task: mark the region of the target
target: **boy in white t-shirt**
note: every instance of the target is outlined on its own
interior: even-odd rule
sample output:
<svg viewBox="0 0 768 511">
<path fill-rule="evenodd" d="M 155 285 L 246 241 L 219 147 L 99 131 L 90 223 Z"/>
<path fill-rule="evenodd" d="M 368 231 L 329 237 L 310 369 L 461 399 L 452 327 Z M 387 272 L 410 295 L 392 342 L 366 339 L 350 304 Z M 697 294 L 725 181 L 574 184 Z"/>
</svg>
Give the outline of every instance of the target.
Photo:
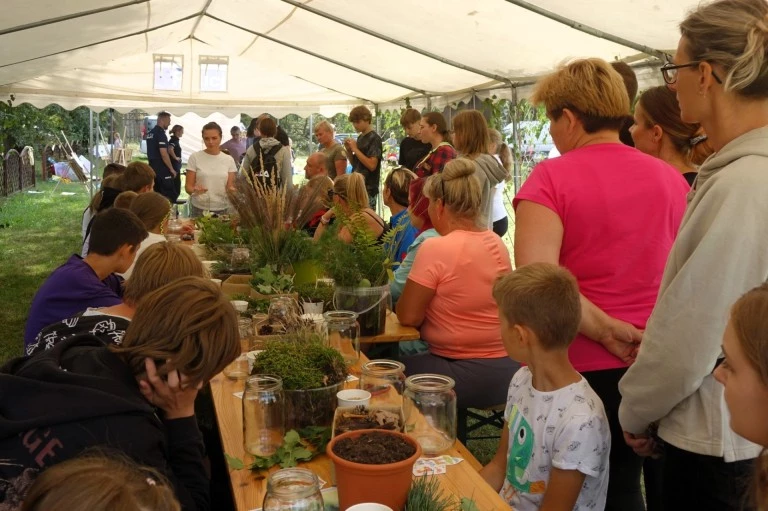
<svg viewBox="0 0 768 511">
<path fill-rule="evenodd" d="M 499 307 L 503 343 L 510 358 L 527 365 L 517 372 L 510 383 L 505 414 L 505 425 L 498 450 L 491 462 L 482 469 L 481 475 L 516 511 L 541 510 L 564 510 L 591 511 L 604 509 L 608 483 L 610 433 L 602 402 L 585 380 L 572 366 L 568 357 L 568 346 L 576 336 L 581 317 L 580 296 L 576 280 L 566 269 L 548 263 L 534 263 L 520 268 L 500 278 L 494 286 L 493 295 Z"/>
</svg>

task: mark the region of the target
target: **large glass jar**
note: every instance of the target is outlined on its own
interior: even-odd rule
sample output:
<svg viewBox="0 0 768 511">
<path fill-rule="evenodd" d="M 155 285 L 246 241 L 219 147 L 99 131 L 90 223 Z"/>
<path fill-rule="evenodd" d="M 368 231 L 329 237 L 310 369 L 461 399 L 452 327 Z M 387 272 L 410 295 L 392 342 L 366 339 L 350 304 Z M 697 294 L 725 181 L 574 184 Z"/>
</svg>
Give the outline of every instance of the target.
<svg viewBox="0 0 768 511">
<path fill-rule="evenodd" d="M 381 359 L 383 360 L 375 360 L 365 363 L 362 367 L 362 373 L 360 379 L 360 388 L 371 393 L 371 400 L 369 404 L 379 406 L 402 406 L 402 397 L 405 387 L 405 367 L 402 363 L 395 361 Z"/>
<path fill-rule="evenodd" d="M 454 391 L 455 382 L 451 377 L 435 374 L 420 374 L 407 377 L 405 385 L 403 409 L 406 427 L 406 433 L 418 441 L 425 455 L 439 454 L 452 446 L 456 439 L 457 414 L 456 395 Z"/>
<path fill-rule="evenodd" d="M 243 429 L 244 449 L 252 455 L 268 457 L 275 453 L 282 444 L 285 433 L 285 403 L 281 378 L 269 375 L 256 375 L 248 378 L 242 398 L 243 414 Z"/>
<path fill-rule="evenodd" d="M 267 490 L 263 504 L 263 511 L 324 511 L 324 504 L 317 476 L 309 470 L 300 468 L 289 468 L 276 471 L 270 475 L 267 481 Z"/>
<path fill-rule="evenodd" d="M 353 365 L 357 363 L 360 353 L 360 345 L 359 341 L 360 329 L 359 325 L 357 321 L 358 314 L 350 311 L 330 311 L 323 314 L 325 320 L 328 336 L 328 344 L 339 351 L 348 365 Z"/>
</svg>

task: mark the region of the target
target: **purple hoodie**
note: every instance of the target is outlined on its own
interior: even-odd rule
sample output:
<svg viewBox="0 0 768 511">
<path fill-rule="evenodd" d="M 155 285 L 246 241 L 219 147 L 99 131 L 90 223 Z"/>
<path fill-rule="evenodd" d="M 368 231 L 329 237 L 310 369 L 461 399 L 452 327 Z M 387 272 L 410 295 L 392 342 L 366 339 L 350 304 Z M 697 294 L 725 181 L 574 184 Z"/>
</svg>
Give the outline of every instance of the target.
<svg viewBox="0 0 768 511">
<path fill-rule="evenodd" d="M 68 318 L 91 307 L 106 307 L 116 305 L 122 302 L 122 278 L 112 273 L 101 282 L 92 268 L 78 255 L 72 255 L 66 263 L 54 270 L 38 290 L 32 302 L 24 334 L 25 351 L 28 345 L 34 342 L 37 335 L 45 327 L 55 322 Z"/>
</svg>

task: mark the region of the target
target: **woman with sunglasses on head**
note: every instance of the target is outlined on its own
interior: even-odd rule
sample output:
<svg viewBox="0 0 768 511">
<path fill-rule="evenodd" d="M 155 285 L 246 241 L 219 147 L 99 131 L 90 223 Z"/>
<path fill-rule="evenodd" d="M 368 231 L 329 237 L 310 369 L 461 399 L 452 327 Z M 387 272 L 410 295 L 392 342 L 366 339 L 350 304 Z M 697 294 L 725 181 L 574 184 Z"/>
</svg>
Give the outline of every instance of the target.
<svg viewBox="0 0 768 511">
<path fill-rule="evenodd" d="M 680 109 L 674 92 L 665 85 L 646 90 L 639 98 L 634 111 L 634 123 L 629 129 L 636 148 L 645 153 L 660 158 L 679 170 L 688 183 L 691 186 L 698 172 L 697 167 L 702 164 L 713 151 L 700 124 L 686 122 L 681 119 Z"/>
<path fill-rule="evenodd" d="M 358 225 L 364 225 L 371 235 L 379 242 L 383 241 L 384 235 L 388 232 L 389 228 L 386 224 L 369 205 L 368 197 L 363 176 L 357 173 L 339 175 L 335 178 L 333 187 L 328 194 L 333 206 L 320 218 L 320 222 L 314 234 L 316 240 L 323 236 L 328 226 L 336 215 L 336 208 L 340 209 L 348 221 L 354 222 Z M 346 243 L 352 242 L 352 235 L 348 227 L 342 226 L 338 233 L 338 237 Z"/>
<path fill-rule="evenodd" d="M 768 118 L 768 4 L 763 0 L 719 0 L 695 9 L 680 25 L 681 38 L 673 61 L 662 68 L 665 80 L 676 93 L 683 121 L 701 124 L 715 152 L 700 168 L 679 233 L 671 250 L 654 311 L 649 320 L 637 360 L 622 379 L 620 417 L 627 443 L 642 455 L 652 452 L 654 440 L 648 434 L 650 424 L 658 423 L 658 435 L 665 443 L 665 481 L 675 481 L 664 488 L 665 509 L 741 509 L 753 459 L 760 454 L 761 447 L 740 437 L 729 428 L 722 388 L 711 373 L 722 356 L 721 342 L 730 304 L 745 292 L 768 278 Z"/>
</svg>

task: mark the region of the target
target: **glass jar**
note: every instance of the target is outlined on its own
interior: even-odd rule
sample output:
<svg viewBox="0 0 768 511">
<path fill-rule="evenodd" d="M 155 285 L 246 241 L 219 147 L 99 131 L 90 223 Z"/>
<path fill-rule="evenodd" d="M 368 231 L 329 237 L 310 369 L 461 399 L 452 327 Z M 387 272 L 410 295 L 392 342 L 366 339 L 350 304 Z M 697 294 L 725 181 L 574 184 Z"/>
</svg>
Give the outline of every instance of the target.
<svg viewBox="0 0 768 511">
<path fill-rule="evenodd" d="M 263 503 L 263 511 L 324 511 L 324 504 L 317 476 L 308 469 L 298 468 L 288 468 L 276 471 L 269 476 L 267 482 L 267 490 Z"/>
<path fill-rule="evenodd" d="M 345 361 L 349 365 L 353 365 L 357 363 L 360 353 L 360 344 L 359 340 L 360 328 L 357 320 L 358 314 L 350 311 L 330 311 L 323 314 L 327 331 L 328 345 L 338 350 L 342 355 Z"/>
<path fill-rule="evenodd" d="M 286 295 L 271 297 L 269 306 L 267 319 L 270 324 L 279 323 L 285 326 L 294 325 L 299 322 L 300 314 L 297 301 L 290 296 Z"/>
<path fill-rule="evenodd" d="M 421 374 L 408 377 L 405 382 L 405 389 L 403 397 L 403 409 L 406 427 L 406 433 L 418 441 L 425 455 L 439 454 L 452 446 L 456 439 L 457 415 L 456 395 L 454 391 L 455 382 L 451 377 L 435 374 Z"/>
<path fill-rule="evenodd" d="M 360 388 L 371 393 L 370 405 L 379 405 L 402 406 L 402 395 L 404 391 L 406 379 L 404 373 L 405 367 L 402 363 L 395 361 L 381 359 L 383 360 L 375 360 L 365 363 L 362 367 L 362 373 L 360 379 Z"/>
<path fill-rule="evenodd" d="M 250 318 L 239 317 L 238 320 L 238 326 L 241 348 L 241 355 L 224 368 L 223 372 L 224 376 L 231 379 L 236 380 L 246 379 L 249 374 L 248 362 L 247 357 L 247 352 L 251 350 L 251 344 L 253 336 L 252 322 Z"/>
<path fill-rule="evenodd" d="M 249 266 L 250 253 L 248 248 L 238 247 L 232 249 L 231 260 L 231 268 L 237 269 Z"/>
<path fill-rule="evenodd" d="M 273 455 L 282 444 L 285 433 L 285 403 L 281 378 L 269 375 L 256 375 L 247 379 L 242 399 L 243 413 L 243 435 L 245 451 L 253 455 L 266 457 Z"/>
</svg>

